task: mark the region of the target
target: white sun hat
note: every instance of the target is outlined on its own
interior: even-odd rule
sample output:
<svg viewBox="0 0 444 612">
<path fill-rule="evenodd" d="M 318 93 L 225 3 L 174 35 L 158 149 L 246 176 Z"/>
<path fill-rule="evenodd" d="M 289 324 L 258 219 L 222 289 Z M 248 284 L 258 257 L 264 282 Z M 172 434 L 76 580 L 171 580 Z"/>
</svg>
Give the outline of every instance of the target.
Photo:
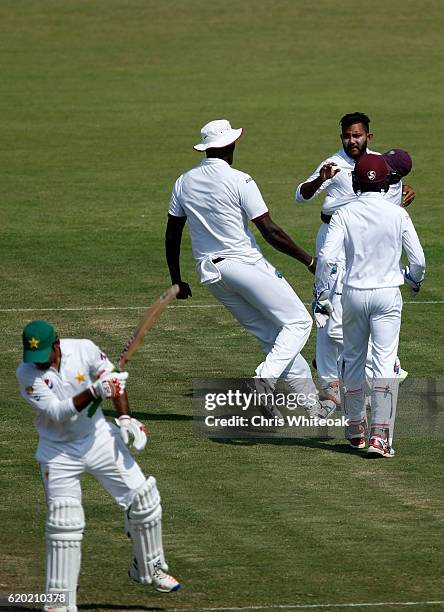
<svg viewBox="0 0 444 612">
<path fill-rule="evenodd" d="M 215 120 L 208 123 L 201 128 L 201 142 L 193 147 L 198 151 L 204 151 L 210 148 L 221 148 L 227 146 L 239 139 L 243 132 L 243 128 L 233 129 L 228 121 L 224 119 L 220 120 Z"/>
</svg>

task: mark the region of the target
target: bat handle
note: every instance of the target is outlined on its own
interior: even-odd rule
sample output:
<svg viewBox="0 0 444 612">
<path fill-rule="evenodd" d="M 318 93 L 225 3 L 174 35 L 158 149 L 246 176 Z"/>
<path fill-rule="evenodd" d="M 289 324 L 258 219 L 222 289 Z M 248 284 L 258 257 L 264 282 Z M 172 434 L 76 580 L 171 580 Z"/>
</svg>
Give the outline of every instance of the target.
<svg viewBox="0 0 444 612">
<path fill-rule="evenodd" d="M 122 371 L 123 367 L 126 363 L 127 362 L 126 355 L 131 345 L 134 340 L 135 336 L 133 335 L 130 339 L 125 347 L 120 354 L 118 359 L 116 363 L 116 368 L 120 371 Z"/>
</svg>

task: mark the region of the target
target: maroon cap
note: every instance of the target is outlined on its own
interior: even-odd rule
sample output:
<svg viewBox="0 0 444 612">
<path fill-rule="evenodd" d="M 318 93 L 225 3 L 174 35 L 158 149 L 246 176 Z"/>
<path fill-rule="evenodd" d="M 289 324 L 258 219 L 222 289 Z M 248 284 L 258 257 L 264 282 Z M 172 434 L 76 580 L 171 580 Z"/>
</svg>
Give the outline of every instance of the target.
<svg viewBox="0 0 444 612">
<path fill-rule="evenodd" d="M 357 160 L 354 171 L 355 178 L 363 185 L 373 185 L 384 182 L 387 178 L 390 170 L 382 155 L 369 154 L 365 154 Z"/>
<path fill-rule="evenodd" d="M 382 156 L 393 171 L 395 171 L 399 176 L 403 177 L 409 174 L 412 168 L 412 159 L 408 152 L 402 149 L 394 148 L 382 154 Z"/>
</svg>

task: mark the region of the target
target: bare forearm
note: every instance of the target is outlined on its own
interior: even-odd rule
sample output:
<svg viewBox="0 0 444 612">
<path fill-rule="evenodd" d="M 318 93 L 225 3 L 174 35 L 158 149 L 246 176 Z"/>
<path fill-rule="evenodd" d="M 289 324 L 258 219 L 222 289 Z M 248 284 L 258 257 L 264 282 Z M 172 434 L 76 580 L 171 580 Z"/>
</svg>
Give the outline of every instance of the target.
<svg viewBox="0 0 444 612">
<path fill-rule="evenodd" d="M 309 267 L 313 260 L 312 256 L 294 242 L 282 229 L 277 226 L 275 226 L 272 231 L 264 235 L 265 240 L 276 249 L 285 254 L 296 259 L 305 265 Z"/>
<path fill-rule="evenodd" d="M 79 413 L 96 399 L 90 390 L 91 389 L 87 389 L 72 398 L 74 406 Z"/>
<path fill-rule="evenodd" d="M 181 284 L 180 256 L 182 235 L 185 220 L 181 220 L 169 217 L 165 235 L 165 250 L 167 263 L 172 283 Z"/>
<path fill-rule="evenodd" d="M 129 415 L 130 413 L 129 404 L 127 395 L 126 390 L 124 393 L 117 398 L 113 398 L 113 401 L 114 407 L 116 411 L 119 416 L 124 415 Z"/>
<path fill-rule="evenodd" d="M 320 187 L 324 181 L 319 174 L 318 177 L 311 181 L 305 183 L 301 185 L 300 189 L 300 193 L 304 199 L 308 200 L 312 198 Z"/>
</svg>

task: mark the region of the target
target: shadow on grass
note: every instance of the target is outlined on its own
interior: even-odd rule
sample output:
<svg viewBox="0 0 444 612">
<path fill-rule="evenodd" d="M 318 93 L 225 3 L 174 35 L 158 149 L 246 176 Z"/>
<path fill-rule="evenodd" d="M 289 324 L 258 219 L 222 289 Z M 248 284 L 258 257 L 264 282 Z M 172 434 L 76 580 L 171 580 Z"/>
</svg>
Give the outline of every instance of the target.
<svg viewBox="0 0 444 612">
<path fill-rule="evenodd" d="M 226 444 L 244 446 L 248 446 L 262 444 L 281 446 L 293 446 L 306 447 L 320 449 L 338 453 L 352 455 L 363 458 L 367 458 L 365 452 L 354 450 L 349 444 L 345 443 L 331 445 L 329 443 L 336 438 L 277 438 L 253 437 L 251 438 L 208 438 L 213 442 L 221 444 Z"/>
<path fill-rule="evenodd" d="M 154 413 L 140 412 L 131 410 L 131 416 L 137 419 L 144 421 L 193 421 L 193 416 L 191 415 L 172 413 L 160 413 L 162 412 Z M 105 416 L 112 418 L 116 418 L 116 412 L 111 409 L 104 409 L 103 412 Z"/>
</svg>

